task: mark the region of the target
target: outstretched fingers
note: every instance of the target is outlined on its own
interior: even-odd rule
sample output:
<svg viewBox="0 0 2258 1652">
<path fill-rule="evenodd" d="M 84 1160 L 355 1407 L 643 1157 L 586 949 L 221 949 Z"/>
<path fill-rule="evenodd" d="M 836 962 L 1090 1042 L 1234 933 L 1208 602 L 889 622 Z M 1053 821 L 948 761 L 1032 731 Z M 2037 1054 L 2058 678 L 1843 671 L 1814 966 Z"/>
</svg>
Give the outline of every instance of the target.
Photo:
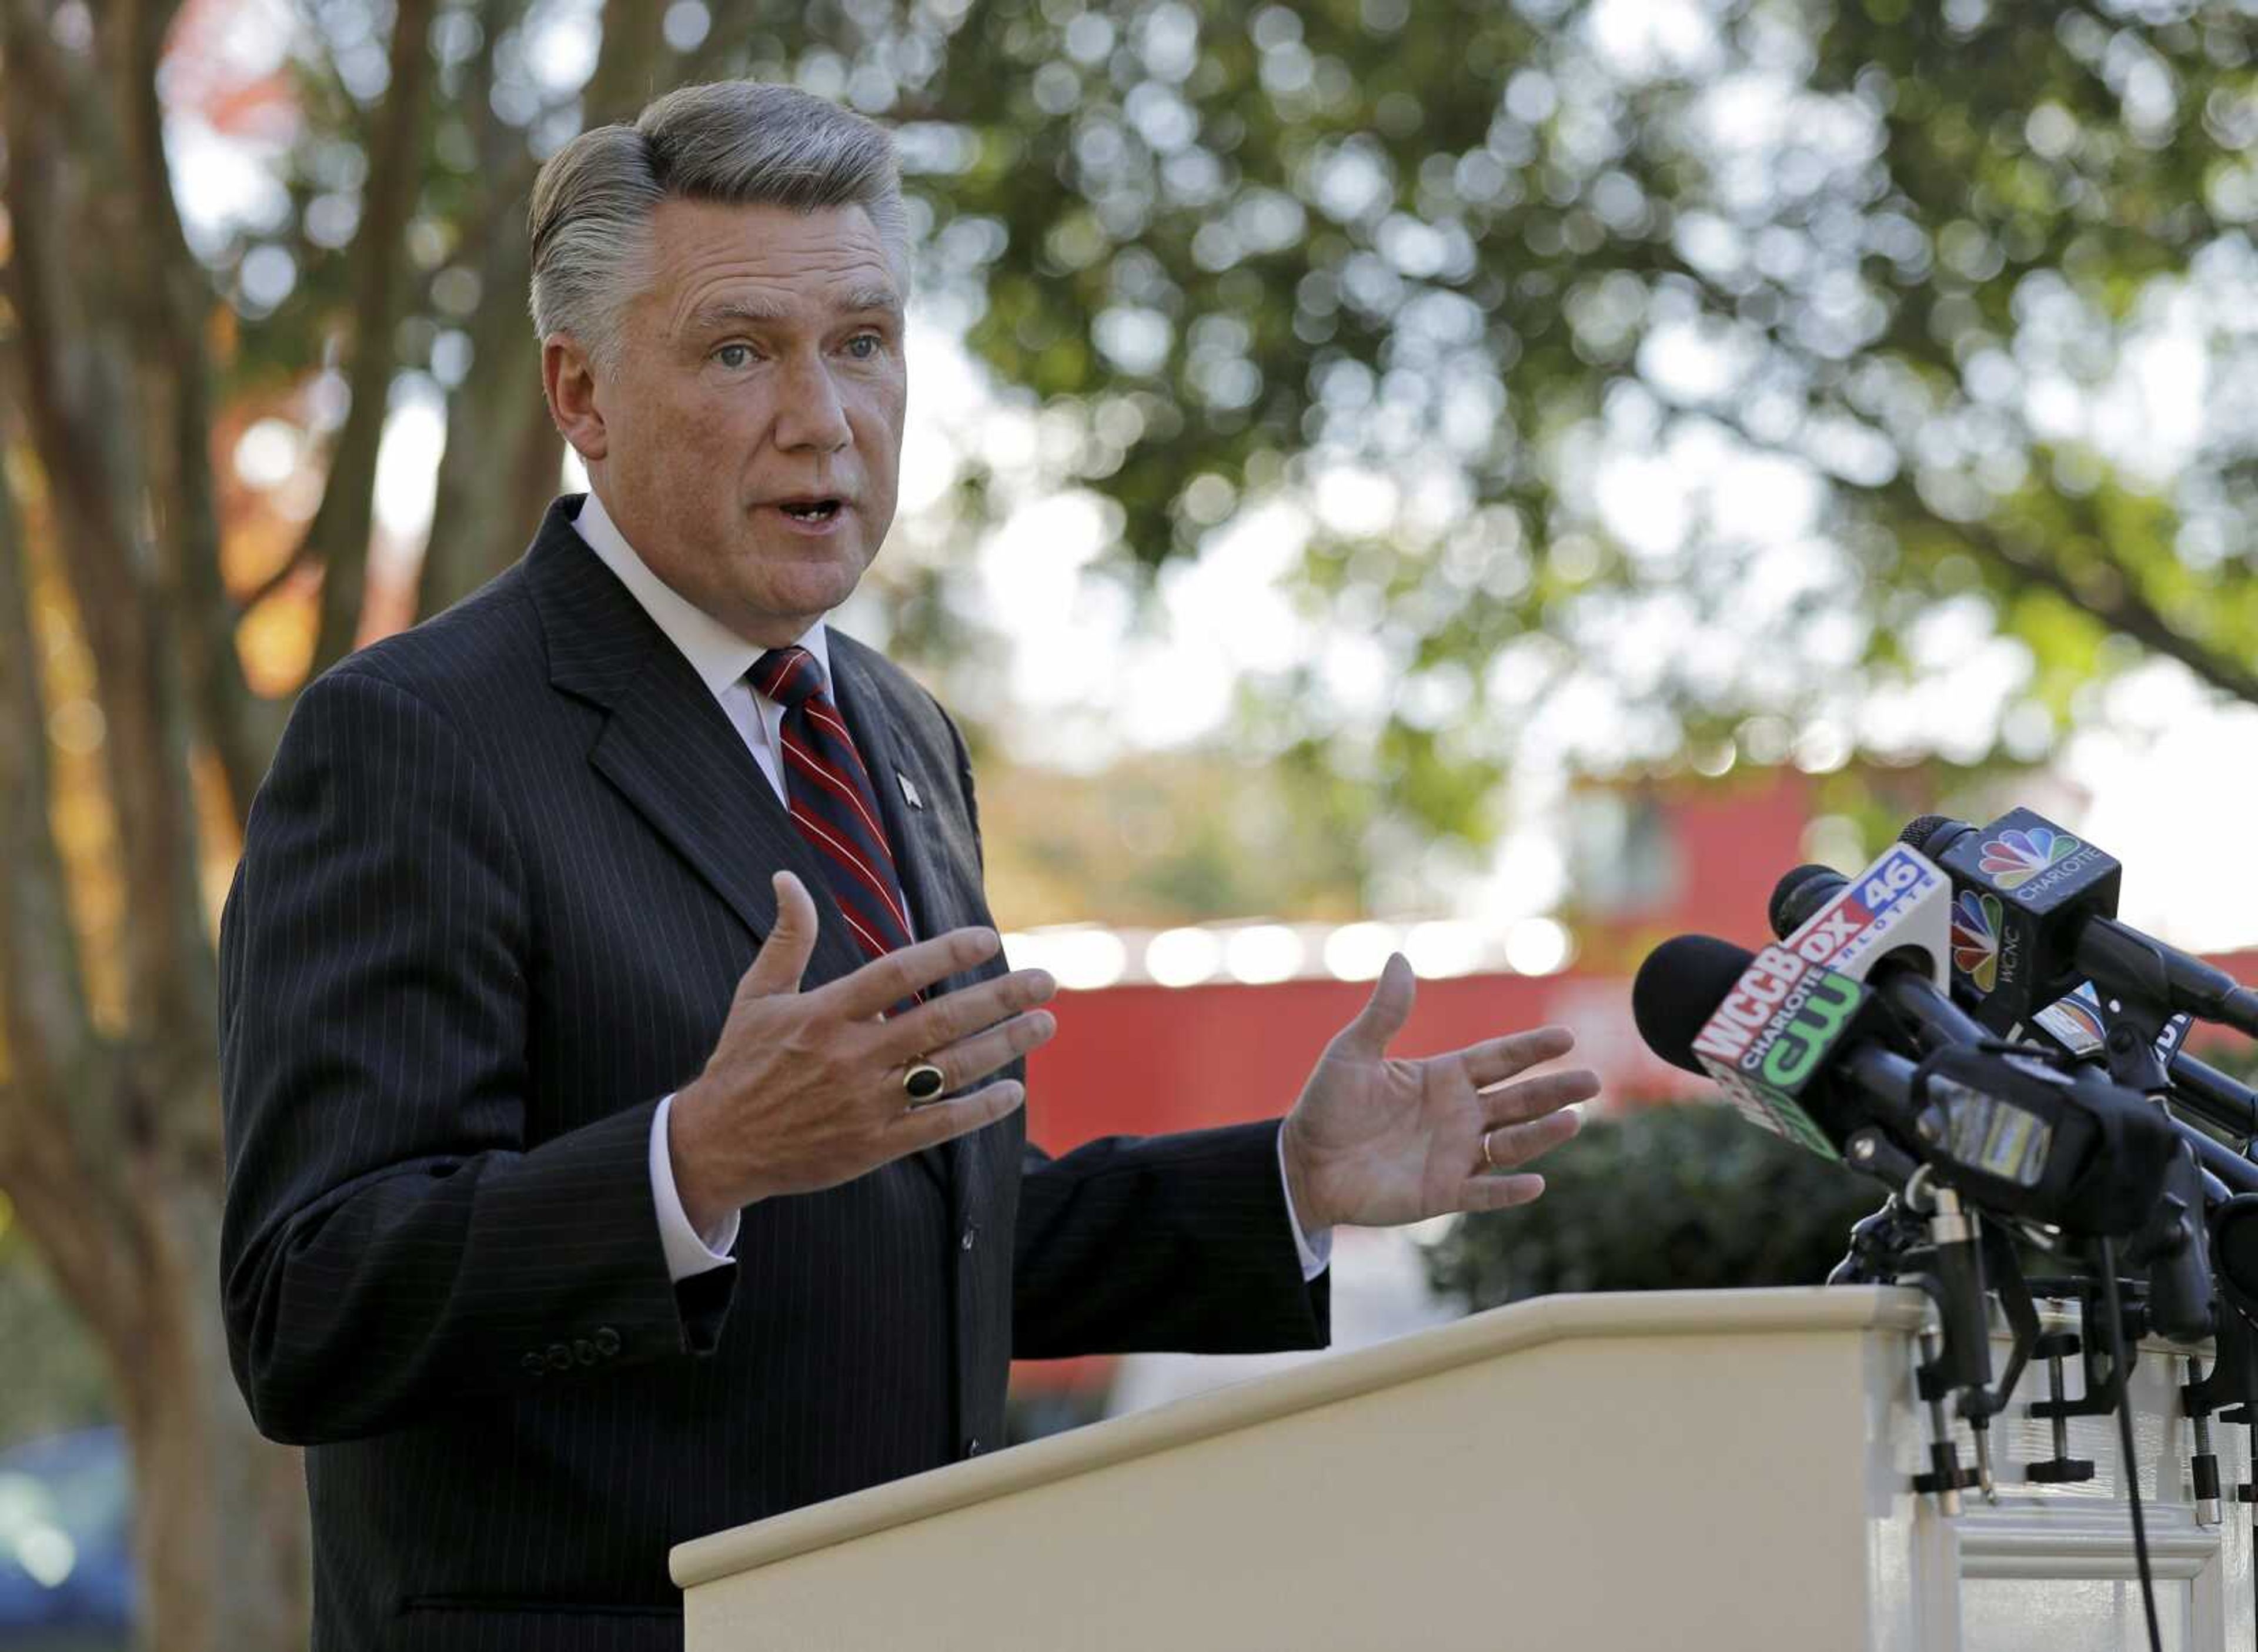
<svg viewBox="0 0 2258 1652">
<path fill-rule="evenodd" d="M 1566 1054 L 1574 1046 L 1574 1036 L 1566 1026 L 1550 1025 L 1505 1036 L 1469 1046 L 1457 1053 L 1466 1073 L 1476 1088 L 1483 1089 L 1513 1077 L 1532 1067 Z"/>
<path fill-rule="evenodd" d="M 907 1110 L 886 1128 L 887 1144 L 892 1156 L 898 1157 L 924 1150 L 995 1124 L 1021 1105 L 1026 1095 L 1023 1085 L 1009 1079 L 985 1087 L 969 1095 Z"/>
<path fill-rule="evenodd" d="M 849 1019 L 874 1019 L 899 1002 L 924 991 L 949 976 L 974 968 L 993 957 L 1000 948 L 1000 939 L 994 930 L 978 926 L 959 929 L 884 954 L 821 989 L 833 999 L 839 1011 Z"/>
<path fill-rule="evenodd" d="M 1469 1178 L 1461 1185 L 1459 1208 L 1472 1214 L 1500 1210 L 1530 1203 L 1541 1195 L 1545 1187 L 1544 1176 L 1535 1173 L 1501 1175 L 1483 1174 Z"/>
<path fill-rule="evenodd" d="M 1489 1125 L 1514 1124 L 1558 1114 L 1561 1109 L 1597 1097 L 1601 1087 L 1598 1074 L 1589 1069 L 1579 1068 L 1544 1074 L 1483 1092 L 1480 1102 L 1483 1117 Z"/>
<path fill-rule="evenodd" d="M 1573 1138 L 1580 1131 L 1581 1115 L 1563 1110 L 1528 1122 L 1491 1127 L 1486 1133 L 1487 1162 L 1500 1166 L 1515 1166 L 1532 1159 Z"/>
<path fill-rule="evenodd" d="M 1038 1010 L 1012 1018 L 941 1050 L 927 1053 L 926 1059 L 942 1072 L 944 1093 L 962 1087 L 1000 1069 L 1048 1041 L 1055 1031 L 1055 1019 L 1048 1011 Z"/>
<path fill-rule="evenodd" d="M 1037 1009 L 1055 996 L 1056 981 L 1047 970 L 1022 969 L 965 988 L 934 997 L 910 1010 L 886 1019 L 879 1043 L 882 1053 L 893 1060 L 925 1056 L 944 1066 L 939 1053 L 1019 1013 Z M 967 1069 L 957 1074 L 957 1083 L 979 1075 L 980 1069 Z"/>
</svg>

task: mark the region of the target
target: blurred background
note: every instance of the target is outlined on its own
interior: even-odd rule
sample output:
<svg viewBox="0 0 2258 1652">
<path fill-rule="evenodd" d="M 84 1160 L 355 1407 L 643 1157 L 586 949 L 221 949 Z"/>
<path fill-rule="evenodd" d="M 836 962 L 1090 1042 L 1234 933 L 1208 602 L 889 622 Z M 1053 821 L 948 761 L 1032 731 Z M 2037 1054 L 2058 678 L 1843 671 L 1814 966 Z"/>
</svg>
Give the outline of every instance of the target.
<svg viewBox="0 0 2258 1652">
<path fill-rule="evenodd" d="M 902 516 L 842 624 L 918 671 L 976 741 L 991 899 L 1014 957 L 1059 973 L 1062 1034 L 1036 1060 L 1030 1123 L 1046 1144 L 1275 1115 L 1395 947 L 1426 981 L 1405 1050 L 1562 1020 L 1610 1087 L 1535 1208 L 1337 1243 L 1337 1318 L 1345 1346 L 1542 1291 L 1815 1281 L 1876 1196 L 1844 1173 L 1749 1130 L 1637 1047 L 1626 982 L 1654 941 L 1689 928 L 1755 940 L 1774 877 L 1807 859 L 1854 869 L 1915 814 L 2035 807 L 2126 861 L 2125 917 L 2251 975 L 2258 881 L 2241 875 L 2258 737 L 2257 20 L 2231 0 L 1343 0 L 1262 7 L 1208 0 L 0 0 L 0 1648 L 286 1648 L 305 1623 L 302 1469 L 249 1429 L 219 1335 L 213 933 L 248 806 L 297 686 L 353 647 L 453 602 L 521 555 L 547 500 L 580 481 L 545 418 L 525 296 L 527 191 L 546 154 L 675 85 L 739 74 L 791 82 L 895 124 L 918 245 Z M 1265 1367 L 1153 1358 L 1022 1366 L 1013 1386 L 1022 1438 Z"/>
</svg>

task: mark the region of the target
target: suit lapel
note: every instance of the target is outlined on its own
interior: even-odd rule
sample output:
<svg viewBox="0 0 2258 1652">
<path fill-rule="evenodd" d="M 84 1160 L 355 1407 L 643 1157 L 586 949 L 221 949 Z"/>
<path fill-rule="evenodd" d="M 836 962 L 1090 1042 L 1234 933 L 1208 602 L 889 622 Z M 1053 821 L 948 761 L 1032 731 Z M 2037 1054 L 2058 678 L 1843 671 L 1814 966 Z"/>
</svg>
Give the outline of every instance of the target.
<svg viewBox="0 0 2258 1652">
<path fill-rule="evenodd" d="M 813 985 L 850 973 L 864 962 L 832 897 L 827 870 L 789 817 L 734 726 L 680 653 L 572 526 L 581 496 L 567 495 L 554 503 L 528 556 L 528 581 L 547 635 L 553 684 L 609 711 L 588 760 L 760 939 L 771 932 L 777 914 L 768 872 L 778 867 L 795 871 L 817 902 L 820 930 L 806 979 Z M 894 716 L 872 673 L 853 658 L 856 644 L 834 637 L 831 663 L 843 712 L 868 768 L 920 939 L 962 923 L 929 855 L 925 835 L 904 818 L 898 777 L 903 760 L 889 729 Z M 943 1188 L 966 1190 L 969 1150 L 961 1139 L 912 1156 Z"/>
<path fill-rule="evenodd" d="M 777 867 L 793 871 L 813 896 L 820 913 L 816 942 L 806 977 L 812 986 L 849 973 L 863 963 L 830 894 L 827 872 L 785 812 L 733 726 L 678 653 L 670 647 L 656 650 L 636 692 L 615 707 L 589 759 L 719 893 L 757 935 L 766 937 L 776 921 L 775 903 L 767 874 Z"/>
<path fill-rule="evenodd" d="M 554 505 L 529 556 L 528 578 L 547 634 L 553 684 L 605 708 L 610 713 L 587 755 L 590 762 L 728 905 L 757 939 L 768 936 L 777 918 L 768 873 L 777 867 L 795 871 L 816 899 L 821 919 L 807 979 L 818 983 L 859 968 L 862 960 L 832 902 L 824 869 L 789 819 L 730 720 L 685 660 L 572 527 L 579 496 L 568 496 Z"/>
</svg>

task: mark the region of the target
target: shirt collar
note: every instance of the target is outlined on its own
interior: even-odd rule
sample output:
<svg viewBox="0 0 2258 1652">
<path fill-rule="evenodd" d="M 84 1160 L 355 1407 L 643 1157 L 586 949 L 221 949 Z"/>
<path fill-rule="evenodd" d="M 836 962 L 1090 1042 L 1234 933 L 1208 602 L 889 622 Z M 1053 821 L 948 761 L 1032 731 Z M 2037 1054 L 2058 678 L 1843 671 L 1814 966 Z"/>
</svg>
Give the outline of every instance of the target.
<svg viewBox="0 0 2258 1652">
<path fill-rule="evenodd" d="M 573 525 L 580 536 L 634 596 L 717 699 L 744 676 L 766 649 L 747 641 L 684 597 L 654 572 L 626 541 L 592 487 L 586 496 Z M 827 627 L 820 617 L 796 642 L 813 656 L 827 693 L 830 686 Z"/>
</svg>

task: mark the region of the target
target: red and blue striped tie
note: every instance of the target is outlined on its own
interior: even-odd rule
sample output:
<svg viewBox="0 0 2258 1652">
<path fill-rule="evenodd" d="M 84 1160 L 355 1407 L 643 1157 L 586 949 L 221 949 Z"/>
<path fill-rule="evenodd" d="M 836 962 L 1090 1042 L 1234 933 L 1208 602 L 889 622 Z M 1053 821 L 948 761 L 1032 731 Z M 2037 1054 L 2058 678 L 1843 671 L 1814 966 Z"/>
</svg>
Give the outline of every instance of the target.
<svg viewBox="0 0 2258 1652">
<path fill-rule="evenodd" d="M 824 691 L 821 669 L 808 650 L 794 646 L 766 652 L 752 665 L 748 679 L 757 691 L 785 708 L 781 728 L 789 813 L 798 829 L 816 851 L 828 874 L 830 891 L 867 959 L 908 945 L 912 932 L 898 873 L 882 827 L 870 777 L 834 704 Z"/>
</svg>

